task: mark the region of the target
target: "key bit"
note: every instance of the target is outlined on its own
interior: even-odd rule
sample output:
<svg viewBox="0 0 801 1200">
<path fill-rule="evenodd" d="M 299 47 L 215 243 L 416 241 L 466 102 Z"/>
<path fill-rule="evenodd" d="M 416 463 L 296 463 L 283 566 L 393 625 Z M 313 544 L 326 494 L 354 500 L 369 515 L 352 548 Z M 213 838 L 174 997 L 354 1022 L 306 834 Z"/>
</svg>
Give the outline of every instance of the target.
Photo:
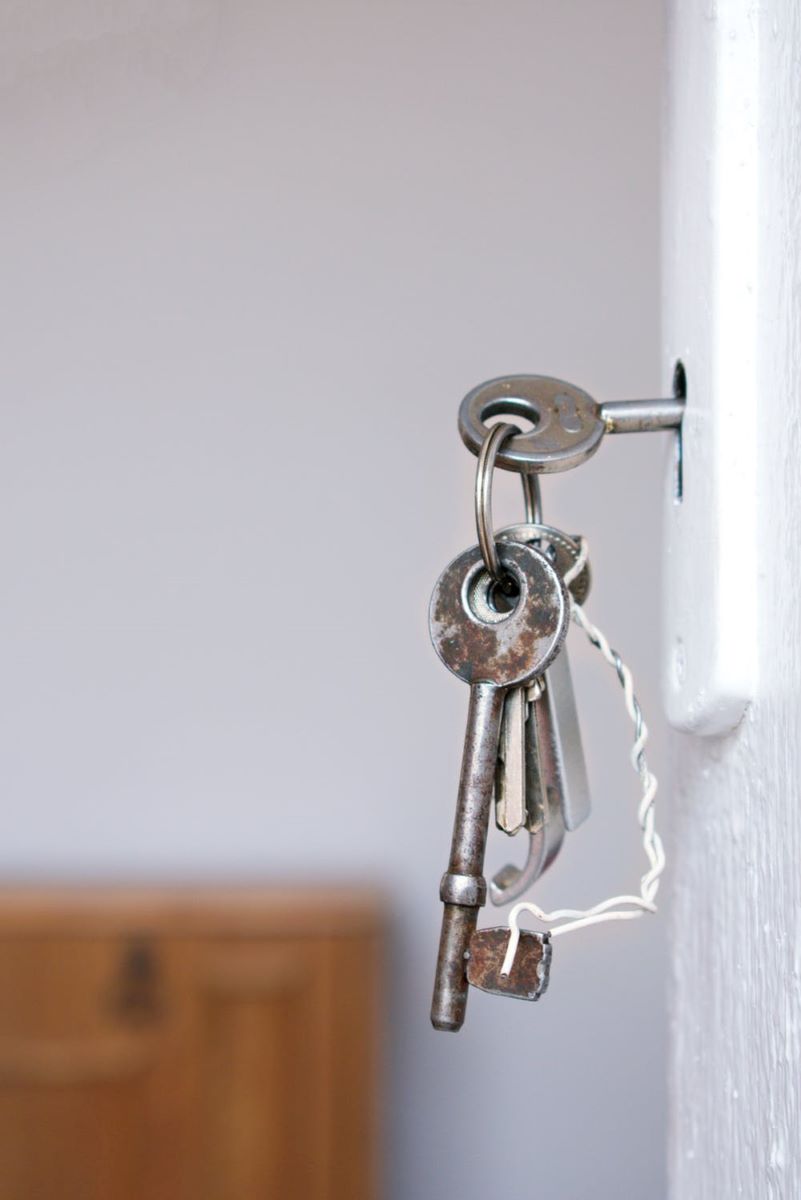
<svg viewBox="0 0 801 1200">
<path fill-rule="evenodd" d="M 510 689 L 505 698 L 496 775 L 496 798 L 495 817 L 498 828 L 511 836 L 522 828 L 526 821 L 526 771 L 525 732 L 528 703 L 527 698 L 527 688 Z"/>
<path fill-rule="evenodd" d="M 473 986 L 488 993 L 533 1001 L 538 1000 L 547 989 L 552 951 L 549 934 L 521 930 L 516 954 L 509 976 L 502 976 L 501 970 L 510 938 L 510 930 L 506 926 L 476 930 L 471 939 L 467 969 L 467 980 Z"/>
</svg>

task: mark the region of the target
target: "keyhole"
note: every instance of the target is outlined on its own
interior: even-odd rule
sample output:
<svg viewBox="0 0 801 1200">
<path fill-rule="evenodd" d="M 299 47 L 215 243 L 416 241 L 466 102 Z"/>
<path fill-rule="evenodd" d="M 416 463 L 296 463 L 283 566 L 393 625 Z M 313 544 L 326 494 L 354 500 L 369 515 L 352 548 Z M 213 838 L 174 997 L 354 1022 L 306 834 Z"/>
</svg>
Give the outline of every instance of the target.
<svg viewBox="0 0 801 1200">
<path fill-rule="evenodd" d="M 681 425 L 676 431 L 675 438 L 674 461 L 674 501 L 679 504 L 683 499 L 684 477 L 683 430 Z M 687 394 L 687 383 L 686 372 L 683 364 L 680 360 L 675 363 L 673 378 L 673 394 L 676 399 L 686 400 Z"/>
</svg>

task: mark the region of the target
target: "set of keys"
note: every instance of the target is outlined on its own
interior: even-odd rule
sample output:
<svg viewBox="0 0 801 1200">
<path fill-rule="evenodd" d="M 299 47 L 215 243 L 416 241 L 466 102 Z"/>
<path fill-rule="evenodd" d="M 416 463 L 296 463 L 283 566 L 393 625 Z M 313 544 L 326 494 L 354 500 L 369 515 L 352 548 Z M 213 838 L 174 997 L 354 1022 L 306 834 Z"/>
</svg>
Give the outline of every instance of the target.
<svg viewBox="0 0 801 1200">
<path fill-rule="evenodd" d="M 475 498 L 478 545 L 463 552 L 442 572 L 432 595 L 429 616 L 431 638 L 442 663 L 470 686 L 467 724 L 450 857 L 439 891 L 444 907 L 431 1017 L 435 1029 L 457 1031 L 463 1025 L 469 986 L 500 995 L 536 1001 L 547 988 L 551 958 L 550 934 L 515 930 L 514 957 L 509 965 L 510 928 L 477 929 L 478 913 L 488 897 L 483 865 L 492 808 L 497 828 L 510 837 L 525 832 L 529 842 L 524 866 L 505 865 L 489 883 L 490 900 L 499 906 L 522 897 L 555 859 L 567 833 L 578 828 L 590 814 L 590 794 L 565 639 L 571 616 L 588 596 L 592 575 L 580 540 L 542 522 L 537 473 L 574 467 L 596 449 L 603 432 L 617 429 L 603 419 L 603 408 L 573 386 L 535 375 L 491 381 L 466 396 L 459 418 L 463 439 L 478 455 Z M 496 464 L 522 472 L 526 507 L 526 522 L 494 532 L 491 511 L 491 481 Z M 631 403 L 641 416 L 645 405 L 660 406 L 653 425 L 626 424 L 625 404 L 615 405 L 620 431 L 674 426 L 677 409 L 668 401 Z M 654 875 L 644 877 L 642 896 L 614 899 L 652 912 L 661 860 Z M 512 424 L 486 425 L 486 417 L 509 414 L 527 416 L 535 428 L 525 436 Z M 576 925 L 636 913 L 608 913 L 609 902 Z M 644 783 L 656 785 L 641 755 Z M 608 656 L 625 686 L 622 662 Z"/>
</svg>

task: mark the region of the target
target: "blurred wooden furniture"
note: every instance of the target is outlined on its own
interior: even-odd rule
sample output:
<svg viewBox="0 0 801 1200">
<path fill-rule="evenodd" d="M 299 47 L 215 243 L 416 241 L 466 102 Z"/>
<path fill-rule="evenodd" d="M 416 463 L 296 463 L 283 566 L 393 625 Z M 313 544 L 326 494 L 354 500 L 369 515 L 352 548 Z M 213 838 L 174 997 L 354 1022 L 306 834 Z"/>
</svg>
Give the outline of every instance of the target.
<svg viewBox="0 0 801 1200">
<path fill-rule="evenodd" d="M 349 1200 L 372 1200 L 376 1196 L 378 985 L 383 924 L 378 900 L 369 893 L 338 890 L 76 888 L 0 890 L 0 1196 L 5 1200 Z"/>
</svg>

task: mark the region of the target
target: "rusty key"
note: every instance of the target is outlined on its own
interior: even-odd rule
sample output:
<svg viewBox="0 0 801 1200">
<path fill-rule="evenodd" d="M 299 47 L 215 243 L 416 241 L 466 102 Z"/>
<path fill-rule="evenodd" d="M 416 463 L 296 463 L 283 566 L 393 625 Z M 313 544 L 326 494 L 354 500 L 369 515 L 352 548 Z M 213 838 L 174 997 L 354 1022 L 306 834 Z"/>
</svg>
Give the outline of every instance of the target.
<svg viewBox="0 0 801 1200">
<path fill-rule="evenodd" d="M 450 671 L 471 685 L 469 708 L 450 858 L 439 889 L 444 908 L 431 1014 L 432 1025 L 439 1030 L 458 1031 L 464 1022 L 468 988 L 466 966 L 471 937 L 476 928 L 478 911 L 487 898 L 483 868 L 504 698 L 509 689 L 531 681 L 543 672 L 558 653 L 566 632 L 569 618 L 568 594 L 558 573 L 544 555 L 530 546 L 498 543 L 497 549 L 506 580 L 503 605 L 494 603 L 495 584 L 487 572 L 478 546 L 463 553 L 446 568 L 434 588 L 428 617 L 434 649 Z M 514 606 L 507 612 L 511 593 Z"/>
</svg>

